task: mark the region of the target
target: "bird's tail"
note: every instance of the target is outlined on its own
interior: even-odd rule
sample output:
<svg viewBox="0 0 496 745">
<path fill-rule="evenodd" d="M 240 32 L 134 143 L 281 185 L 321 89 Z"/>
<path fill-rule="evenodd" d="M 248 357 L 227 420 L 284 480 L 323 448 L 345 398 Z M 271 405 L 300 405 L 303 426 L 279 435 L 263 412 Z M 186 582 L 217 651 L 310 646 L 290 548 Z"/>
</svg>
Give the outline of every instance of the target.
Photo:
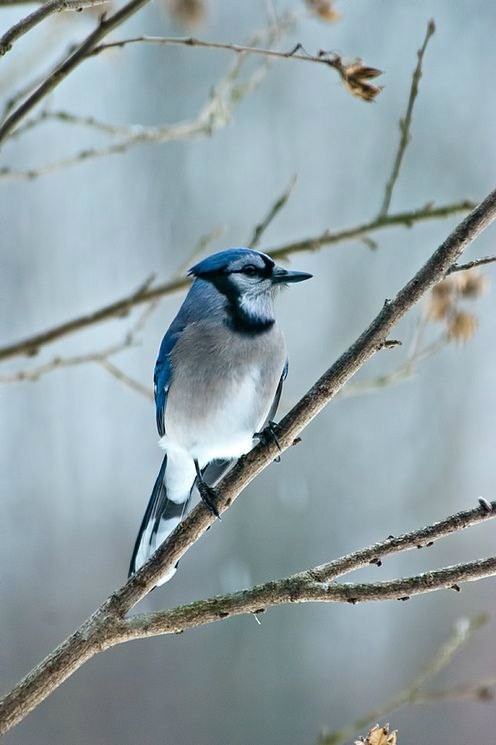
<svg viewBox="0 0 496 745">
<path fill-rule="evenodd" d="M 129 568 L 129 577 L 141 567 L 181 521 L 186 513 L 191 496 L 191 490 L 181 502 L 173 501 L 167 497 L 167 491 L 165 483 L 165 474 L 167 466 L 167 455 L 165 455 L 141 524 L 136 540 Z M 161 585 L 171 579 L 177 569 L 177 565 L 158 580 L 157 585 Z"/>
</svg>

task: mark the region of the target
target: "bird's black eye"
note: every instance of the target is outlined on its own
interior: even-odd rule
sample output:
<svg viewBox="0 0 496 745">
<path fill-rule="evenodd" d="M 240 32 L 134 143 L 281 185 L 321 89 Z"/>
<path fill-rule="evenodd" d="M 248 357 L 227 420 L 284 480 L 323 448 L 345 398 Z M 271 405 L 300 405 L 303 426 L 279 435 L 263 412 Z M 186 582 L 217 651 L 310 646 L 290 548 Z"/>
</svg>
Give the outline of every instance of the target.
<svg viewBox="0 0 496 745">
<path fill-rule="evenodd" d="M 248 265 L 243 268 L 242 272 L 248 276 L 252 277 L 258 274 L 258 272 L 257 268 L 253 265 Z"/>
</svg>

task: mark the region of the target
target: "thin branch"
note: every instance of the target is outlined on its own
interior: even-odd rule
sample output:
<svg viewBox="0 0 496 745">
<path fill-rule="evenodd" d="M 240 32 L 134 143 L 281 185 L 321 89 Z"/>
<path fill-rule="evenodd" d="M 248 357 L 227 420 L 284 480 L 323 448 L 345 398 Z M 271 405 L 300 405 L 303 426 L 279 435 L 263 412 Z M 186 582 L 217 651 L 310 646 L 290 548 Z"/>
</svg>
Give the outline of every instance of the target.
<svg viewBox="0 0 496 745">
<path fill-rule="evenodd" d="M 430 702 L 435 694 L 428 693 L 423 690 L 425 685 L 449 665 L 454 657 L 469 640 L 475 631 L 488 621 L 486 616 L 478 616 L 471 620 L 461 619 L 457 622 L 450 637 L 440 648 L 417 677 L 403 690 L 394 696 L 382 706 L 367 713 L 356 720 L 350 725 L 335 731 L 324 733 L 317 741 L 318 745 L 340 745 L 348 741 L 361 730 L 369 726 L 375 722 L 383 720 L 394 711 L 407 704 L 424 703 Z"/>
<path fill-rule="evenodd" d="M 0 56 L 4 55 L 12 49 L 13 43 L 49 16 L 59 12 L 67 10 L 80 11 L 86 8 L 102 5 L 108 0 L 49 0 L 10 28 L 0 39 Z"/>
<path fill-rule="evenodd" d="M 71 166 L 97 158 L 121 154 L 134 146 L 153 143 L 162 144 L 174 141 L 196 139 L 202 137 L 210 137 L 213 133 L 230 123 L 232 110 L 247 96 L 258 88 L 270 67 L 267 59 L 249 75 L 247 80 L 238 82 L 246 58 L 241 54 L 222 79 L 213 89 L 203 107 L 195 118 L 170 125 L 163 125 L 148 127 L 137 125 L 130 126 L 109 124 L 98 120 L 93 117 L 80 116 L 64 111 L 43 111 L 12 132 L 11 137 L 21 136 L 31 129 L 47 121 L 54 120 L 69 124 L 90 127 L 110 136 L 120 139 L 102 147 L 87 148 L 65 158 L 39 167 L 22 170 L 15 170 L 7 166 L 0 167 L 0 180 L 5 181 L 31 180 L 54 173 Z M 280 33 L 290 28 L 293 18 L 289 15 L 283 19 L 278 28 L 271 27 L 256 34 L 253 38 L 257 39 L 265 35 L 270 42 L 279 37 Z"/>
<path fill-rule="evenodd" d="M 34 355 L 43 347 L 61 338 L 111 318 L 124 316 L 135 306 L 184 289 L 189 286 L 190 280 L 185 277 L 157 285 L 142 292 L 136 292 L 90 313 L 83 315 L 22 340 L 13 343 L 0 348 L 0 361 L 24 355 Z M 269 251 L 274 259 L 286 258 L 297 253 L 318 250 L 323 246 L 335 245 L 383 229 L 402 225 L 410 227 L 419 222 L 447 217 L 472 208 L 473 204 L 467 200 L 437 207 L 429 205 L 417 210 L 388 215 L 354 227 L 335 232 L 326 231 L 318 236 L 282 245 Z"/>
<path fill-rule="evenodd" d="M 473 684 L 465 684 L 438 691 L 430 691 L 423 693 L 419 693 L 415 700 L 415 704 L 428 704 L 447 700 L 489 702 L 494 700 L 496 696 L 495 688 L 496 686 L 496 678 L 492 677 Z"/>
<path fill-rule="evenodd" d="M 154 394 L 150 387 L 143 384 L 125 373 L 105 356 L 95 360 L 110 374 L 128 387 L 144 396 L 149 400 L 153 402 L 154 398 Z"/>
<path fill-rule="evenodd" d="M 221 83 L 214 88 L 203 107 L 194 119 L 186 120 L 174 124 L 149 127 L 135 125 L 126 127 L 104 123 L 90 117 L 80 117 L 67 112 L 43 112 L 36 118 L 27 122 L 20 135 L 43 122 L 55 119 L 70 124 L 75 124 L 92 127 L 112 136 L 121 136 L 119 140 L 103 146 L 87 148 L 65 158 L 37 167 L 24 170 L 14 170 L 7 166 L 0 168 L 0 181 L 20 181 L 31 180 L 55 173 L 66 168 L 94 159 L 121 154 L 138 145 L 157 144 L 211 137 L 215 132 L 229 124 L 232 110 L 247 95 L 254 91 L 263 80 L 265 69 L 259 68 L 252 75 L 249 80 L 241 89 L 236 83 L 237 69 L 235 75 L 231 71 Z"/>
<path fill-rule="evenodd" d="M 378 583 L 342 584 L 332 584 L 303 580 L 300 575 L 269 582 L 249 589 L 192 603 L 172 609 L 133 616 L 120 622 L 117 633 L 118 643 L 160 635 L 174 634 L 232 616 L 264 612 L 267 608 L 290 603 L 323 602 L 354 603 L 391 600 L 406 600 L 415 595 L 424 594 L 442 589 L 450 589 L 463 582 L 486 578 L 496 575 L 496 556 L 485 559 L 440 569 L 410 577 Z"/>
<path fill-rule="evenodd" d="M 108 17 L 102 17 L 97 26 L 74 51 L 60 65 L 56 66 L 40 85 L 6 118 L 0 126 L 0 144 L 5 141 L 15 128 L 35 106 L 54 90 L 79 64 L 86 60 L 97 44 L 110 32 L 126 21 L 146 4 L 150 0 L 130 0 L 127 4 Z"/>
<path fill-rule="evenodd" d="M 260 223 L 256 225 L 251 237 L 248 241 L 246 245 L 251 248 L 258 246 L 263 235 L 269 226 L 278 214 L 286 205 L 297 181 L 297 176 L 293 175 L 287 188 L 276 200 Z"/>
<path fill-rule="evenodd" d="M 20 5 L 35 4 L 43 4 L 47 0 L 0 0 L 0 7 L 7 7 Z"/>
<path fill-rule="evenodd" d="M 494 516 L 494 513 L 485 506 L 481 505 L 479 507 L 457 513 L 421 529 L 397 536 L 390 536 L 385 540 L 361 550 L 353 552 L 311 570 L 310 575 L 313 580 L 318 583 L 334 581 L 345 574 L 364 568 L 372 564 L 380 565 L 386 556 L 397 553 L 430 546 L 436 541 L 453 533 L 457 533 L 463 530 L 485 521 L 488 515 Z M 299 576 L 305 577 L 308 573 L 302 572 Z"/>
<path fill-rule="evenodd" d="M 344 398 L 376 392 L 378 390 L 393 386 L 410 379 L 415 373 L 417 365 L 421 362 L 437 353 L 447 345 L 449 340 L 445 333 L 440 338 L 414 355 L 407 358 L 404 362 L 391 372 L 368 379 L 358 381 L 347 386 L 340 392 L 339 397 Z"/>
<path fill-rule="evenodd" d="M 27 370 L 19 370 L 13 373 L 0 376 L 0 384 L 5 384 L 29 381 L 35 382 L 44 375 L 59 369 L 77 366 L 89 363 L 96 363 L 114 377 L 132 389 L 140 393 L 150 400 L 153 400 L 153 393 L 150 388 L 124 373 L 121 369 L 111 362 L 110 358 L 137 344 L 136 336 L 143 329 L 146 322 L 157 306 L 158 300 L 148 304 L 120 343 L 96 351 L 69 357 L 57 357 L 43 364 Z M 140 286 L 139 291 L 145 291 L 153 282 L 154 274 Z"/>
<path fill-rule="evenodd" d="M 223 50 L 238 54 L 246 54 L 275 59 L 286 59 L 322 64 L 335 70 L 339 75 L 346 88 L 354 95 L 366 101 L 371 101 L 381 92 L 382 87 L 371 84 L 370 80 L 375 78 L 382 74 L 380 70 L 364 65 L 361 60 L 355 60 L 350 63 L 344 63 L 340 55 L 322 50 L 313 55 L 306 53 L 300 42 L 290 50 L 285 52 L 266 48 L 241 45 L 223 42 L 206 41 L 191 37 L 159 37 L 142 35 L 98 45 L 91 54 L 95 55 L 112 48 L 122 48 L 131 44 L 177 45 L 200 48 Z"/>
<path fill-rule="evenodd" d="M 56 357 L 43 364 L 27 370 L 19 370 L 12 373 L 0 376 L 0 384 L 8 384 L 24 382 L 28 381 L 33 382 L 37 381 L 46 374 L 57 370 L 81 365 L 89 363 L 99 363 L 133 345 L 127 341 L 107 347 L 96 352 L 91 352 L 83 354 L 66 357 Z"/>
<path fill-rule="evenodd" d="M 25 133 L 46 122 L 52 121 L 56 121 L 76 126 L 87 127 L 109 136 L 132 136 L 142 129 L 141 125 L 116 125 L 101 121 L 92 116 L 83 116 L 62 110 L 53 111 L 45 109 L 29 119 L 12 133 L 10 139 L 16 139 L 22 137 Z"/>
<path fill-rule="evenodd" d="M 401 598 L 446 587 L 457 589 L 460 582 L 490 576 L 496 573 L 496 557 L 445 568 L 412 577 L 374 584 L 336 585 L 329 582 L 330 578 L 341 576 L 371 560 L 402 547 L 411 549 L 411 540 L 390 538 L 384 542 L 346 557 L 338 565 L 335 561 L 306 573 L 228 596 L 223 605 L 218 598 L 177 609 L 131 619 L 124 618 L 130 610 L 212 525 L 215 519 L 209 509 L 200 503 L 171 534 L 139 571 L 105 601 L 84 624 L 28 674 L 0 703 L 0 735 L 22 719 L 86 661 L 102 650 L 138 635 L 151 635 L 157 629 L 175 631 L 195 624 L 200 610 L 202 622 L 217 620 L 235 612 L 257 612 L 268 603 L 319 601 L 352 602 Z M 392 328 L 446 272 L 472 242 L 496 217 L 496 190 L 468 215 L 454 230 L 423 266 L 392 300 L 387 300 L 378 315 L 359 337 L 322 376 L 282 420 L 277 429 L 279 448 L 272 442 L 261 443 L 240 460 L 218 485 L 217 507 L 220 513 L 228 509 L 243 489 L 269 465 L 281 450 L 291 447 L 309 422 L 313 420 L 346 383 L 384 344 Z M 439 524 L 444 535 L 452 531 L 454 526 L 463 526 L 496 516 L 496 505 L 481 499 L 479 507 L 469 513 L 461 513 Z M 438 533 L 431 526 L 418 532 L 417 544 Z"/>
<path fill-rule="evenodd" d="M 428 24 L 426 33 L 422 47 L 417 53 L 418 61 L 413 74 L 409 97 L 405 117 L 401 119 L 399 123 L 400 133 L 400 140 L 390 177 L 386 185 L 384 197 L 382 206 L 379 212 L 379 216 L 385 216 L 389 209 L 392 197 L 393 190 L 399 174 L 403 157 L 408 144 L 410 140 L 410 129 L 414 105 L 418 92 L 419 84 L 422 73 L 422 64 L 424 55 L 430 38 L 435 32 L 435 25 L 434 20 L 430 20 Z"/>
<path fill-rule="evenodd" d="M 211 231 L 200 236 L 193 250 L 180 264 L 176 272 L 176 278 L 181 278 L 184 273 L 186 273 L 190 266 L 191 266 L 198 261 L 204 256 L 207 249 L 211 244 L 213 242 L 219 239 L 225 231 L 225 226 L 219 225 L 214 227 Z"/>
<path fill-rule="evenodd" d="M 447 274 L 451 274 L 455 272 L 465 271 L 470 270 L 477 267 L 489 264 L 496 262 L 496 256 L 489 256 L 481 258 L 462 264 L 455 264 L 448 270 Z"/>
<path fill-rule="evenodd" d="M 12 110 L 16 107 L 16 105 L 34 91 L 43 81 L 46 77 L 46 74 L 38 75 L 20 88 L 6 100 L 4 107 L 0 114 L 0 122 L 4 121 Z M 11 137 L 15 135 L 16 129 Z"/>
</svg>

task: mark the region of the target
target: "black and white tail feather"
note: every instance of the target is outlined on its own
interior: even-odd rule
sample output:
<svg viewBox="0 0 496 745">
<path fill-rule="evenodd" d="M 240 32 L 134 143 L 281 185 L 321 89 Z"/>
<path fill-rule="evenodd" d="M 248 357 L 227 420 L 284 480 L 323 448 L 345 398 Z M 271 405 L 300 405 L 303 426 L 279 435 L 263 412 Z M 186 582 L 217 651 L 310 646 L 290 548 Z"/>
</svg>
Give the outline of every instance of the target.
<svg viewBox="0 0 496 745">
<path fill-rule="evenodd" d="M 198 497 L 197 480 L 195 480 L 188 494 L 183 501 L 173 501 L 167 497 L 166 478 L 167 454 L 165 454 L 135 542 L 129 569 L 128 576 L 132 575 L 142 566 L 173 531 L 185 517 L 192 499 Z M 219 481 L 235 461 L 229 460 L 211 462 L 202 472 L 202 477 L 205 482 L 212 486 Z M 176 572 L 178 564 L 161 577 L 157 584 L 159 586 L 169 581 Z"/>
</svg>

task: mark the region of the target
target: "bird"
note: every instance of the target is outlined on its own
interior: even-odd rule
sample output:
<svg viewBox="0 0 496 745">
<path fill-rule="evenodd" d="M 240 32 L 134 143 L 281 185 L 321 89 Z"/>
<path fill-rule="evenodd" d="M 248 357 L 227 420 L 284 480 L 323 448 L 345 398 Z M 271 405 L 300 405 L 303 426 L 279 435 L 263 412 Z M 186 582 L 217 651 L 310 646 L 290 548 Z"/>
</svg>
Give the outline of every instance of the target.
<svg viewBox="0 0 496 745">
<path fill-rule="evenodd" d="M 205 504 L 218 518 L 215 485 L 238 458 L 249 451 L 264 432 L 270 431 L 276 439 L 273 422 L 288 369 L 288 362 L 285 339 L 274 315 L 274 301 L 280 287 L 312 278 L 310 273 L 288 270 L 276 264 L 271 257 L 254 248 L 231 248 L 212 254 L 193 266 L 188 273 L 194 280 L 177 314 L 162 340 L 154 371 L 154 394 L 159 445 L 165 452 L 135 543 L 129 570 L 129 577 L 141 567 L 186 515 L 192 496 L 198 493 Z M 158 579 L 157 586 L 166 582 L 176 573 L 177 565 Z"/>
</svg>

